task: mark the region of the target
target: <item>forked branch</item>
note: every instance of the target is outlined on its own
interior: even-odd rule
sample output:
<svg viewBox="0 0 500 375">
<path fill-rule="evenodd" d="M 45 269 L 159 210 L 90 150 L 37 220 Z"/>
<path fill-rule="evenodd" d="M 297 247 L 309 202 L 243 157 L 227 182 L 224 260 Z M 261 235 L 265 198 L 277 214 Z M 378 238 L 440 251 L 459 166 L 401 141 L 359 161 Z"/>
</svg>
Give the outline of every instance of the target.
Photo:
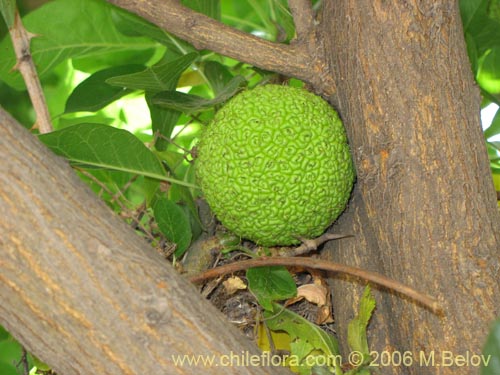
<svg viewBox="0 0 500 375">
<path fill-rule="evenodd" d="M 297 23 L 298 38 L 295 43 L 287 44 L 271 42 L 238 30 L 181 5 L 179 1 L 173 0 L 108 0 L 108 2 L 138 15 L 164 29 L 176 36 L 190 43 L 197 49 L 207 49 L 263 69 L 300 79 L 312 85 L 318 93 L 330 94 L 333 89 L 330 81 L 324 73 L 325 61 L 321 53 L 311 41 L 314 40 L 312 27 L 312 9 L 309 9 L 305 15 L 298 17 L 296 10 L 304 9 L 304 0 L 290 2 L 292 12 Z M 310 37 L 304 38 L 302 34 L 307 31 Z"/>
</svg>

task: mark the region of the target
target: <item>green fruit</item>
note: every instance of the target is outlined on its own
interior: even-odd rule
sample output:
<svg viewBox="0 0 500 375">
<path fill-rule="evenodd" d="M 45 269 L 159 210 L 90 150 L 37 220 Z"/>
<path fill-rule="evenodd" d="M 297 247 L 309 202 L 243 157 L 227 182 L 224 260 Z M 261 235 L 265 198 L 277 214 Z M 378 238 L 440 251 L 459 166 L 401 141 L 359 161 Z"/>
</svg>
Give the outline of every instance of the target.
<svg viewBox="0 0 500 375">
<path fill-rule="evenodd" d="M 321 98 L 303 89 L 276 85 L 267 85 L 241 93 L 228 102 L 215 116 L 213 121 L 201 136 L 196 164 L 198 182 L 211 209 L 225 227 L 242 237 L 264 246 L 299 244 L 299 238 L 314 238 L 322 234 L 345 208 L 354 182 L 355 174 L 343 125 L 336 112 Z"/>
</svg>

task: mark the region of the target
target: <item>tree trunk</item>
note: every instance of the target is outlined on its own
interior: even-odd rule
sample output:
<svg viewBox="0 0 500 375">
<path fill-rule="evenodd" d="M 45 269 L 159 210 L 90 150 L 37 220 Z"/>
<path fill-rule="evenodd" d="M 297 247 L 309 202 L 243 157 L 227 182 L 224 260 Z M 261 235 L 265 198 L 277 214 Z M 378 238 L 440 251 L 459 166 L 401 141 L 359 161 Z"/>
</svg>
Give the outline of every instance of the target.
<svg viewBox="0 0 500 375">
<path fill-rule="evenodd" d="M 0 209 L 2 216 L 0 223 L 0 323 L 32 353 L 48 363 L 61 375 L 81 374 L 118 375 L 159 374 L 181 374 L 202 371 L 209 374 L 246 374 L 289 373 L 282 368 L 235 367 L 253 354 L 260 358 L 259 350 L 224 319 L 223 315 L 201 297 L 198 291 L 87 188 L 64 161 L 50 152 L 0 108 L 0 180 Z M 195 359 L 204 354 L 207 361 L 214 360 L 214 365 L 175 365 L 174 357 Z"/>
<path fill-rule="evenodd" d="M 323 33 L 338 96 L 331 100 L 336 104 L 346 125 L 357 169 L 357 184 L 349 207 L 336 226 L 335 232 L 355 234 L 355 238 L 337 241 L 328 248 L 328 257 L 340 262 L 379 272 L 437 297 L 445 311 L 444 317 L 436 316 L 412 302 L 385 290 L 376 292 L 377 309 L 370 327 L 369 343 L 374 351 L 413 352 L 412 366 L 393 367 L 393 373 L 414 374 L 453 374 L 457 368 L 448 355 L 480 354 L 490 323 L 499 313 L 500 300 L 499 279 L 499 218 L 479 116 L 480 96 L 472 77 L 468 61 L 457 2 L 440 1 L 396 2 L 343 0 L 325 3 Z M 351 280 L 335 278 L 333 284 L 335 315 L 344 341 L 346 323 L 355 313 L 361 288 Z M 464 373 L 478 372 L 470 363 Z M 420 361 L 431 357 L 435 355 L 434 364 Z"/>
</svg>

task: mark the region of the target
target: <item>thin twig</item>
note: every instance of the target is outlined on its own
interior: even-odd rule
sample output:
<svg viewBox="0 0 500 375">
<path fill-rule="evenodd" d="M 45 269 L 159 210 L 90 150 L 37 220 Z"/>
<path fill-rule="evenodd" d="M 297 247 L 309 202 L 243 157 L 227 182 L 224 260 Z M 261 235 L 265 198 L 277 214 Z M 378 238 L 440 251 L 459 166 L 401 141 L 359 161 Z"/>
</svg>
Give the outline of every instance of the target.
<svg viewBox="0 0 500 375">
<path fill-rule="evenodd" d="M 9 29 L 17 60 L 14 69 L 19 70 L 24 80 L 32 103 L 36 113 L 36 125 L 41 133 L 47 133 L 53 131 L 52 123 L 42 88 L 30 51 L 30 41 L 36 35 L 27 32 L 23 25 L 18 11 L 16 10 L 14 25 Z"/>
<path fill-rule="evenodd" d="M 196 283 L 209 279 L 234 272 L 256 267 L 269 266 L 275 266 L 298 267 L 323 270 L 324 271 L 346 274 L 377 284 L 406 296 L 420 303 L 428 308 L 436 314 L 443 314 L 442 309 L 436 299 L 380 274 L 362 269 L 333 262 L 310 258 L 284 257 L 261 257 L 263 258 L 253 259 L 232 263 L 208 270 L 196 276 L 190 278 L 191 282 Z"/>
<path fill-rule="evenodd" d="M 316 91 L 326 94 L 330 94 L 333 88 L 330 79 L 319 72 L 326 64 L 323 52 L 307 43 L 296 42 L 290 45 L 272 42 L 238 30 L 188 8 L 173 0 L 106 0 L 110 3 L 137 14 L 180 38 L 189 42 L 197 49 L 209 49 L 215 52 L 255 66 L 264 69 L 300 79 L 312 85 Z"/>
<path fill-rule="evenodd" d="M 326 242 L 333 240 L 341 239 L 353 236 L 349 234 L 340 234 L 326 233 L 315 239 L 308 239 L 300 238 L 302 244 L 298 247 L 280 251 L 280 256 L 296 256 L 303 255 L 312 251 L 317 250 L 318 247 Z"/>
<path fill-rule="evenodd" d="M 19 361 L 16 366 L 16 368 L 22 367 L 22 374 L 25 375 L 29 375 L 30 370 L 28 360 L 28 353 L 24 347 L 22 347 L 21 357 Z"/>
</svg>

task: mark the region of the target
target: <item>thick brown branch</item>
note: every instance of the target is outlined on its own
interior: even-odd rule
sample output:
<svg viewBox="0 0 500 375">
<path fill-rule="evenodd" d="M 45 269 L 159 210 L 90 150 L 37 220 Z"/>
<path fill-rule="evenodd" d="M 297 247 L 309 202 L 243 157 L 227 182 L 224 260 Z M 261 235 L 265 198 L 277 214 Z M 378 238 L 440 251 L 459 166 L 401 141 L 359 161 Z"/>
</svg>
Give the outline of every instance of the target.
<svg viewBox="0 0 500 375">
<path fill-rule="evenodd" d="M 377 273 L 337 263 L 311 258 L 285 257 L 262 257 L 264 258 L 253 259 L 232 263 L 208 270 L 199 275 L 189 278 L 193 283 L 197 283 L 207 279 L 230 273 L 255 267 L 266 266 L 291 266 L 315 269 L 336 273 L 340 273 L 349 275 L 377 284 L 406 296 L 418 302 L 438 314 L 442 314 L 441 308 L 436 300 L 409 287 L 389 278 Z"/>
<path fill-rule="evenodd" d="M 154 374 L 183 374 L 196 372 L 192 365 L 175 362 L 206 355 L 216 361 L 213 366 L 203 366 L 203 374 L 284 374 L 288 371 L 281 367 L 250 366 L 246 367 L 216 366 L 220 358 L 233 352 L 259 356 L 258 349 L 225 320 L 222 314 L 201 297 L 193 286 L 116 215 L 78 178 L 65 161 L 51 153 L 8 114 L 0 108 L 0 159 L 5 162 L 0 163 L 0 210 L 4 216 L 0 224 L 0 323 L 31 353 L 51 365 L 58 374 L 72 375 L 82 374 L 117 375 Z"/>
<path fill-rule="evenodd" d="M 17 60 L 15 68 L 19 70 L 24 80 L 37 117 L 36 122 L 38 128 L 41 133 L 47 133 L 53 130 L 50 115 L 46 103 L 45 98 L 30 51 L 30 42 L 33 35 L 27 32 L 22 23 L 19 13 L 16 11 L 15 19 L 13 27 L 9 29 Z"/>
<path fill-rule="evenodd" d="M 197 49 L 207 49 L 266 70 L 273 71 L 288 76 L 295 77 L 311 84 L 317 91 L 328 92 L 327 83 L 322 79 L 318 79 L 319 75 L 314 66 L 323 66 L 314 62 L 318 59 L 306 43 L 297 43 L 290 45 L 271 42 L 235 29 L 202 14 L 196 12 L 180 4 L 174 0 L 108 0 L 108 2 L 134 13 L 157 25 L 180 38 L 189 42 Z"/>
</svg>

